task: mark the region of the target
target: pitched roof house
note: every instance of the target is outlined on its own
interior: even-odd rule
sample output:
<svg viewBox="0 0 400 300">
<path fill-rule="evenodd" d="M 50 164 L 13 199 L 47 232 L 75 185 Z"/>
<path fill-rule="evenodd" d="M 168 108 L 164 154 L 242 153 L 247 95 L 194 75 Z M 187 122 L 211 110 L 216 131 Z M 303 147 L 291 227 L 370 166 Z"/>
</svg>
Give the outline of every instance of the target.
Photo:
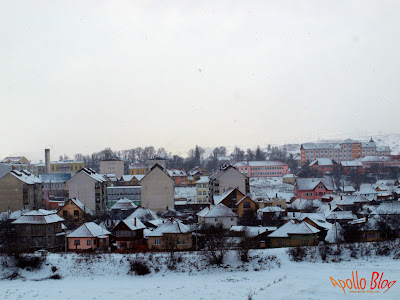
<svg viewBox="0 0 400 300">
<path fill-rule="evenodd" d="M 329 194 L 333 193 L 334 189 L 334 184 L 332 178 L 325 177 L 323 178 L 297 178 L 295 185 L 295 193 L 297 198 L 310 199 L 321 199 L 325 194 Z"/>
<path fill-rule="evenodd" d="M 190 249 L 192 246 L 192 233 L 189 227 L 178 220 L 170 219 L 164 223 L 154 230 L 147 235 L 148 239 L 148 249 L 156 249 L 163 250 L 161 249 L 172 250 L 179 250 Z"/>
<path fill-rule="evenodd" d="M 111 233 L 107 230 L 93 222 L 89 222 L 82 225 L 77 229 L 68 235 L 67 234 L 68 244 L 68 250 L 94 250 L 98 248 L 105 248 L 109 246 L 109 236 Z"/>
<path fill-rule="evenodd" d="M 306 222 L 296 223 L 292 220 L 289 221 L 270 234 L 268 235 L 269 241 L 271 247 L 282 247 L 301 246 L 318 245 L 318 234 L 319 230 Z"/>
<path fill-rule="evenodd" d="M 115 242 L 121 250 L 128 249 L 143 249 L 147 244 L 144 240 L 143 230 L 147 227 L 137 218 L 128 218 L 118 222 L 112 230 L 112 234 L 115 238 Z"/>
<path fill-rule="evenodd" d="M 238 215 L 222 203 L 217 204 L 219 205 L 210 205 L 206 207 L 197 214 L 198 218 L 198 223 L 201 224 L 214 225 L 221 224 L 224 229 L 229 229 L 233 226 L 236 226 L 238 222 Z"/>
</svg>

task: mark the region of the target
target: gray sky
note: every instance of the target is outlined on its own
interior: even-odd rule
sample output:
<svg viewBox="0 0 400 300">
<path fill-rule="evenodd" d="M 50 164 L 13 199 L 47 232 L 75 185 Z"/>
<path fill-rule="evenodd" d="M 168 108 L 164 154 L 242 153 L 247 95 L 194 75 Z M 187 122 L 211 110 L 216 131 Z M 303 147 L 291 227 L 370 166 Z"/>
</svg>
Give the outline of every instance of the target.
<svg viewBox="0 0 400 300">
<path fill-rule="evenodd" d="M 400 59 L 400 3 L 396 1 L 1 1 L 0 6 L 0 58 L 1 140 L 0 155 L 23 154 L 34 160 L 42 159 L 44 147 L 51 147 L 54 160 L 60 154 L 91 153 L 109 146 L 116 150 L 148 145 L 161 146 L 172 152 L 185 152 L 196 144 L 206 147 L 224 145 L 261 145 L 269 143 L 304 142 L 326 137 L 372 135 L 380 132 L 391 133 L 399 131 Z"/>
</svg>

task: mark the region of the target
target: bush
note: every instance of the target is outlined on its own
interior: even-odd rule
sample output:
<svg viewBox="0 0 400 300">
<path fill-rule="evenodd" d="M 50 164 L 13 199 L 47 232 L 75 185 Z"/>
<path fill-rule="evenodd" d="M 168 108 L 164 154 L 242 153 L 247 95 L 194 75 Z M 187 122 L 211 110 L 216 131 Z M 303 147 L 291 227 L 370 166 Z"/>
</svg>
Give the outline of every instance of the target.
<svg viewBox="0 0 400 300">
<path fill-rule="evenodd" d="M 376 255 L 383 256 L 389 256 L 391 253 L 390 247 L 387 245 L 379 245 L 376 249 Z"/>
<path fill-rule="evenodd" d="M 58 280 L 62 278 L 61 275 L 57 274 L 55 274 L 51 276 L 50 275 L 49 279 Z"/>
<path fill-rule="evenodd" d="M 288 249 L 288 253 L 291 260 L 297 262 L 303 261 L 306 257 L 306 249 L 303 247 L 292 247 Z"/>
<path fill-rule="evenodd" d="M 41 256 L 31 255 L 24 255 L 18 254 L 14 256 L 16 266 L 19 268 L 28 270 L 28 271 L 32 270 L 36 270 L 40 269 L 45 261 L 45 258 Z"/>
<path fill-rule="evenodd" d="M 130 269 L 128 273 L 130 274 L 141 275 L 146 275 L 152 272 L 150 270 L 146 263 L 140 260 L 135 260 L 130 262 Z"/>
</svg>

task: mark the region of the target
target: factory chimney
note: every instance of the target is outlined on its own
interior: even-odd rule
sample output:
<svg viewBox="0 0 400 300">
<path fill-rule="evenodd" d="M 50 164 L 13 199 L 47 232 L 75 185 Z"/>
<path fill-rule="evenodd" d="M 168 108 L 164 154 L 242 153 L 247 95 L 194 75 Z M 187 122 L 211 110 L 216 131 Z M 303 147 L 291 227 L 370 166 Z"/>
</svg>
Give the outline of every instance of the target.
<svg viewBox="0 0 400 300">
<path fill-rule="evenodd" d="M 50 172 L 50 149 L 45 149 L 45 174 L 49 174 Z"/>
</svg>

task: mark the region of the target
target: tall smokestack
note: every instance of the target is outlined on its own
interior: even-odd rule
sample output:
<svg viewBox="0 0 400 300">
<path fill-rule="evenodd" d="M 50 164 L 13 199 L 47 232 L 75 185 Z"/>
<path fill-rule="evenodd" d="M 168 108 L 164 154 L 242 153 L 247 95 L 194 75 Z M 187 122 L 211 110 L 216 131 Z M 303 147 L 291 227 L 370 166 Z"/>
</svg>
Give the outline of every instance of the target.
<svg viewBox="0 0 400 300">
<path fill-rule="evenodd" d="M 49 174 L 50 172 L 50 149 L 45 149 L 45 174 Z"/>
</svg>

